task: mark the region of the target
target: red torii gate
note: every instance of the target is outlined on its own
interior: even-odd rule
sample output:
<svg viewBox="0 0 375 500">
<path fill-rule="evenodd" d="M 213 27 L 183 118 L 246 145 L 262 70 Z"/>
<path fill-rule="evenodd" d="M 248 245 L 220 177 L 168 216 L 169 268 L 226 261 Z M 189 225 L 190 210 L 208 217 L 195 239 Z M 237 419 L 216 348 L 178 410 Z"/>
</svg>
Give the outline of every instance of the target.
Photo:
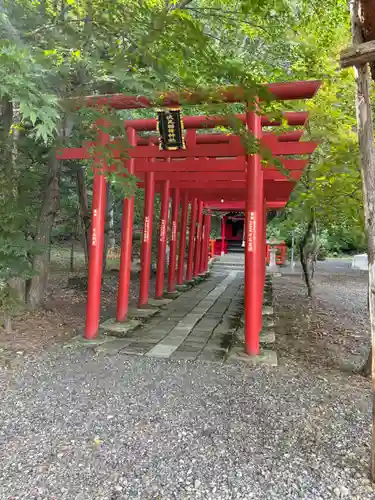
<svg viewBox="0 0 375 500">
<path fill-rule="evenodd" d="M 172 192 L 172 215 L 168 291 L 175 290 L 176 272 L 178 212 L 181 198 L 182 206 L 177 282 L 183 281 L 188 206 L 191 202 L 191 216 L 186 278 L 197 275 L 207 269 L 210 215 L 203 216 L 203 205 L 213 206 L 221 200 L 225 191 L 225 203 L 245 203 L 245 231 L 246 235 L 245 262 L 245 344 L 247 354 L 258 355 L 265 265 L 263 238 L 265 229 L 264 220 L 265 206 L 280 206 L 285 204 L 306 163 L 295 160 L 283 160 L 285 167 L 291 171 L 289 179 L 275 168 L 262 168 L 259 154 L 246 156 L 240 137 L 223 134 L 196 134 L 193 130 L 187 132 L 187 149 L 174 151 L 160 151 L 154 145 L 156 137 L 138 138 L 137 131 L 156 129 L 156 120 L 135 120 L 125 122 L 130 148 L 127 152 L 130 158 L 123 162 L 128 172 L 144 180 L 145 193 L 144 222 L 141 256 L 141 277 L 139 300 L 139 307 L 147 306 L 150 269 L 153 204 L 155 188 L 161 192 L 162 203 L 160 218 L 156 298 L 162 297 L 164 289 L 164 272 L 169 196 Z M 94 176 L 92 210 L 92 233 L 89 264 L 89 277 L 85 335 L 85 339 L 94 339 L 98 333 L 100 314 L 100 296 L 104 239 L 106 181 L 102 171 L 107 168 L 100 157 L 94 157 Z M 236 115 L 274 156 L 289 155 L 308 155 L 314 151 L 317 143 L 299 142 L 301 130 L 278 136 L 268 133 L 262 134 L 262 126 L 280 125 L 280 121 L 270 120 L 251 110 L 243 115 Z M 128 297 L 130 274 L 134 198 L 124 200 L 117 321 L 125 321 L 128 313 Z M 277 99 L 303 99 L 313 97 L 321 84 L 317 81 L 266 85 L 267 90 Z M 144 97 L 115 95 L 86 98 L 85 104 L 91 106 L 110 106 L 116 109 L 134 109 L 156 105 Z M 183 126 L 188 129 L 211 128 L 228 123 L 224 117 L 185 117 Z M 170 94 L 162 98 L 162 105 L 169 106 L 182 103 L 199 104 L 207 98 L 203 93 L 182 95 Z M 246 100 L 246 92 L 241 88 L 219 90 L 214 102 L 238 102 Z M 90 146 L 82 148 L 67 148 L 57 152 L 58 159 L 74 159 L 91 158 Z M 289 124 L 305 124 L 307 113 L 298 113 L 287 113 L 283 116 Z M 97 145 L 117 144 L 104 131 L 98 130 Z M 121 158 L 121 151 L 115 147 L 110 149 L 113 158 Z M 209 178 L 203 183 L 202 176 Z"/>
</svg>

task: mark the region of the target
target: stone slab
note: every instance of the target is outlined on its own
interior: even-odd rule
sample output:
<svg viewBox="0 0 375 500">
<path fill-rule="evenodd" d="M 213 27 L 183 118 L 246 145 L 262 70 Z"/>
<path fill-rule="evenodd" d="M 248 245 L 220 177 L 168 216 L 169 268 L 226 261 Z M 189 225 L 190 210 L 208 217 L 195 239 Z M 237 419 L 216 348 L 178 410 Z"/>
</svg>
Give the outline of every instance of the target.
<svg viewBox="0 0 375 500">
<path fill-rule="evenodd" d="M 176 350 L 171 357 L 171 359 L 178 360 L 186 360 L 191 361 L 196 360 L 200 352 L 201 351 L 199 351 Z"/>
<path fill-rule="evenodd" d="M 260 343 L 263 344 L 270 344 L 275 343 L 276 339 L 275 331 L 271 328 L 264 328 L 260 333 Z"/>
<path fill-rule="evenodd" d="M 154 307 L 160 307 L 165 306 L 171 303 L 173 299 L 167 298 L 162 298 L 158 299 L 154 298 L 149 298 L 148 301 L 148 305 Z"/>
<path fill-rule="evenodd" d="M 130 308 L 128 314 L 129 318 L 136 319 L 146 319 L 151 317 L 155 315 L 159 310 L 156 308 Z"/>
<path fill-rule="evenodd" d="M 119 351 L 119 353 L 133 355 L 142 356 L 146 354 L 154 344 L 152 344 L 152 346 L 145 344 L 139 344 L 135 342 L 133 342 Z"/>
<path fill-rule="evenodd" d="M 176 290 L 179 292 L 184 292 L 190 289 L 192 287 L 188 284 L 184 284 L 180 285 L 176 285 Z"/>
<path fill-rule="evenodd" d="M 201 351 L 207 344 L 207 339 L 203 339 L 191 340 L 189 335 L 188 339 L 181 344 L 181 349 L 184 349 L 188 351 L 192 351 L 196 350 L 197 351 Z"/>
<path fill-rule="evenodd" d="M 273 328 L 270 328 L 264 327 L 260 333 L 260 335 L 259 339 L 261 344 L 268 344 L 275 343 L 276 338 L 275 335 L 275 330 L 274 332 Z M 244 339 L 244 331 L 243 327 L 241 327 L 236 330 L 236 335 L 239 340 Z"/>
<path fill-rule="evenodd" d="M 228 358 L 228 362 L 243 362 L 247 363 L 251 365 L 263 365 L 273 367 L 279 366 L 278 365 L 277 355 L 275 351 L 267 349 L 262 350 L 258 356 L 250 356 L 245 353 L 242 346 L 235 346 L 230 352 Z"/>
<path fill-rule="evenodd" d="M 264 306 L 262 310 L 262 315 L 265 316 L 269 316 L 274 314 L 274 310 L 272 306 Z"/>
<path fill-rule="evenodd" d="M 146 353 L 146 356 L 149 357 L 168 358 L 175 352 L 176 348 L 176 346 L 172 345 L 159 343 L 159 344 L 154 347 Z"/>
<path fill-rule="evenodd" d="M 132 342 L 133 342 L 133 339 L 126 338 L 124 339 L 114 339 L 108 342 L 98 345 L 95 349 L 96 353 L 111 354 L 116 354 L 122 349 L 126 347 Z"/>
<path fill-rule="evenodd" d="M 138 327 L 142 322 L 132 319 L 125 322 L 117 322 L 113 317 L 100 325 L 102 329 L 108 333 L 108 335 L 119 336 L 123 336 Z"/>
<path fill-rule="evenodd" d="M 271 328 L 275 327 L 275 323 L 273 319 L 273 316 L 264 316 L 262 320 L 262 324 L 263 328 Z"/>
</svg>

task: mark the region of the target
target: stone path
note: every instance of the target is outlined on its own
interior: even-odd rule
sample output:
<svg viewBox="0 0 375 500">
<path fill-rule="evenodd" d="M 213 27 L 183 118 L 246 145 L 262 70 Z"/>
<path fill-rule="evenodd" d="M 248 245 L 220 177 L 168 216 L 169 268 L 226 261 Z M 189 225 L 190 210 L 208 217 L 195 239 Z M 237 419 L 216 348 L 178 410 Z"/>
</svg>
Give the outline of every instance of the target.
<svg viewBox="0 0 375 500">
<path fill-rule="evenodd" d="M 243 290 L 243 272 L 237 270 L 221 272 L 219 268 L 207 279 L 184 293 L 167 305 L 163 307 L 144 325 L 126 334 L 126 337 L 101 344 L 97 348 L 98 352 L 130 354 L 149 357 L 194 360 L 214 361 L 221 360 L 225 357 L 233 340 L 233 335 L 240 319 Z"/>
<path fill-rule="evenodd" d="M 132 325 L 113 324 L 112 320 L 102 324 L 108 335 L 117 335 L 123 338 L 104 337 L 104 341 L 95 348 L 98 353 L 115 354 L 119 353 L 124 354 L 176 360 L 203 361 L 239 361 L 263 363 L 273 366 L 277 366 L 277 357 L 275 352 L 264 347 L 259 356 L 250 358 L 244 354 L 243 307 L 244 281 L 244 254 L 230 254 L 222 257 L 213 264 L 210 276 L 205 279 L 166 304 L 158 306 L 164 302 L 151 299 L 148 304 L 154 308 L 131 311 L 133 318 L 141 317 L 149 319 L 145 324 L 136 321 L 137 328 Z M 273 322 L 268 314 L 274 310 L 267 305 L 263 310 L 264 317 L 263 328 L 260 337 L 261 346 L 266 347 L 275 342 Z M 265 295 L 266 305 L 269 298 L 269 290 Z M 127 326 L 134 327 L 131 332 Z"/>
</svg>

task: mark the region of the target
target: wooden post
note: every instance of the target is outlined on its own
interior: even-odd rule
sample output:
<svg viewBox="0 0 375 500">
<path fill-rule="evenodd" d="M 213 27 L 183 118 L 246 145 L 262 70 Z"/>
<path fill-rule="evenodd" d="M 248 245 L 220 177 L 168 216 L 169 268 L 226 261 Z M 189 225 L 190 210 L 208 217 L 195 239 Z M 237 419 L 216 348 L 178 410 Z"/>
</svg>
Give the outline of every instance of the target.
<svg viewBox="0 0 375 500">
<path fill-rule="evenodd" d="M 365 217 L 368 240 L 368 252 L 369 282 L 368 287 L 370 324 L 372 341 L 371 346 L 370 363 L 371 367 L 373 408 L 371 466 L 371 480 L 375 482 L 375 162 L 374 139 L 373 121 L 369 87 L 369 69 L 367 63 L 363 59 L 355 62 L 356 98 L 357 129 L 360 155 L 360 163 L 362 179 Z M 363 6 L 361 0 L 351 0 L 350 4 L 353 46 L 363 44 L 363 28 L 360 13 Z"/>
</svg>

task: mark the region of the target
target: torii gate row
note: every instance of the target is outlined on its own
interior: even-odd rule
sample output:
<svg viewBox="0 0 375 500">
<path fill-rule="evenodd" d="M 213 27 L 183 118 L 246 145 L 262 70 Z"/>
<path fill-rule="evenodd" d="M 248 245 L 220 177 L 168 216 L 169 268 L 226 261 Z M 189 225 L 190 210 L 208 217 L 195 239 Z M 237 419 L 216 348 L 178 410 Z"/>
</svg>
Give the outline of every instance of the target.
<svg viewBox="0 0 375 500">
<path fill-rule="evenodd" d="M 200 143 L 196 140 L 194 145 L 187 139 L 187 149 L 177 151 L 161 151 L 153 145 L 138 145 L 137 131 L 132 126 L 136 121 L 129 123 L 128 136 L 131 147 L 128 151 L 129 157 L 125 162 L 126 171 L 133 173 L 143 168 L 146 175 L 144 222 L 141 255 L 142 264 L 139 306 L 147 306 L 151 256 L 152 220 L 155 186 L 155 170 L 146 169 L 146 164 L 151 165 L 156 169 L 163 163 L 169 163 L 172 172 L 178 169 L 177 164 L 192 162 L 203 162 L 205 158 L 223 158 L 225 164 L 239 161 L 237 157 L 242 157 L 246 172 L 246 181 L 238 180 L 243 186 L 225 190 L 226 202 L 245 203 L 245 351 L 253 356 L 259 353 L 259 334 L 261 327 L 262 297 L 264 279 L 263 236 L 264 225 L 262 221 L 264 212 L 263 172 L 259 154 L 246 156 L 239 137 L 229 136 L 228 142 L 218 143 Z M 204 228 L 195 222 L 197 215 L 203 212 L 204 202 L 219 202 L 223 187 L 200 189 L 195 186 L 191 188 L 172 187 L 172 219 L 168 284 L 168 289 L 174 289 L 174 283 L 170 283 L 176 271 L 177 234 L 179 199 L 182 199 L 181 227 L 185 227 L 183 217 L 187 220 L 189 200 L 194 200 L 191 209 L 188 255 L 188 261 L 194 262 L 192 274 L 201 272 L 206 266 L 207 247 L 200 244 L 204 233 L 207 242 L 210 215 L 205 213 Z M 100 296 L 104 239 L 104 227 L 106 196 L 106 181 L 102 171 L 109 169 L 100 156 L 99 147 L 94 158 L 94 174 L 92 212 L 92 228 L 90 254 L 85 339 L 94 339 L 98 333 L 100 314 Z M 124 199 L 119 289 L 116 320 L 125 321 L 128 313 L 128 296 L 130 277 L 134 198 Z M 160 100 L 154 103 L 144 97 L 116 95 L 87 98 L 84 104 L 97 107 L 108 105 L 116 109 L 137 109 L 160 104 Z M 320 86 L 320 82 L 296 82 L 288 84 L 274 84 L 266 86 L 276 99 L 299 99 L 313 97 Z M 169 192 L 172 183 L 169 179 L 163 182 L 162 206 L 159 224 L 158 259 L 158 274 L 164 274 Z M 316 147 L 315 143 L 299 143 L 293 140 L 280 141 L 267 134 L 263 138 L 274 156 L 293 154 L 310 154 Z M 161 104 L 168 106 L 175 105 L 181 102 L 195 104 L 206 101 L 207 94 L 196 93 L 180 96 L 175 94 L 164 96 Z M 246 127 L 258 141 L 262 139 L 262 116 L 250 110 L 244 115 Z M 247 99 L 245 91 L 240 89 L 219 90 L 213 102 L 239 102 Z M 290 180 L 273 183 L 278 185 L 278 191 L 284 186 L 277 197 L 269 199 L 270 205 L 285 203 L 295 183 Z M 74 159 L 91 158 L 91 153 L 87 147 L 61 150 L 56 156 L 60 159 Z M 177 281 L 183 281 L 186 231 L 180 231 L 180 238 Z M 99 121 L 97 145 L 104 146 L 111 143 L 109 135 L 100 129 Z M 113 158 L 120 157 L 122 152 L 111 147 Z M 210 123 L 210 117 L 203 117 L 203 127 Z M 156 296 L 164 291 L 156 290 Z M 266 180 L 264 188 L 268 189 Z"/>
</svg>

